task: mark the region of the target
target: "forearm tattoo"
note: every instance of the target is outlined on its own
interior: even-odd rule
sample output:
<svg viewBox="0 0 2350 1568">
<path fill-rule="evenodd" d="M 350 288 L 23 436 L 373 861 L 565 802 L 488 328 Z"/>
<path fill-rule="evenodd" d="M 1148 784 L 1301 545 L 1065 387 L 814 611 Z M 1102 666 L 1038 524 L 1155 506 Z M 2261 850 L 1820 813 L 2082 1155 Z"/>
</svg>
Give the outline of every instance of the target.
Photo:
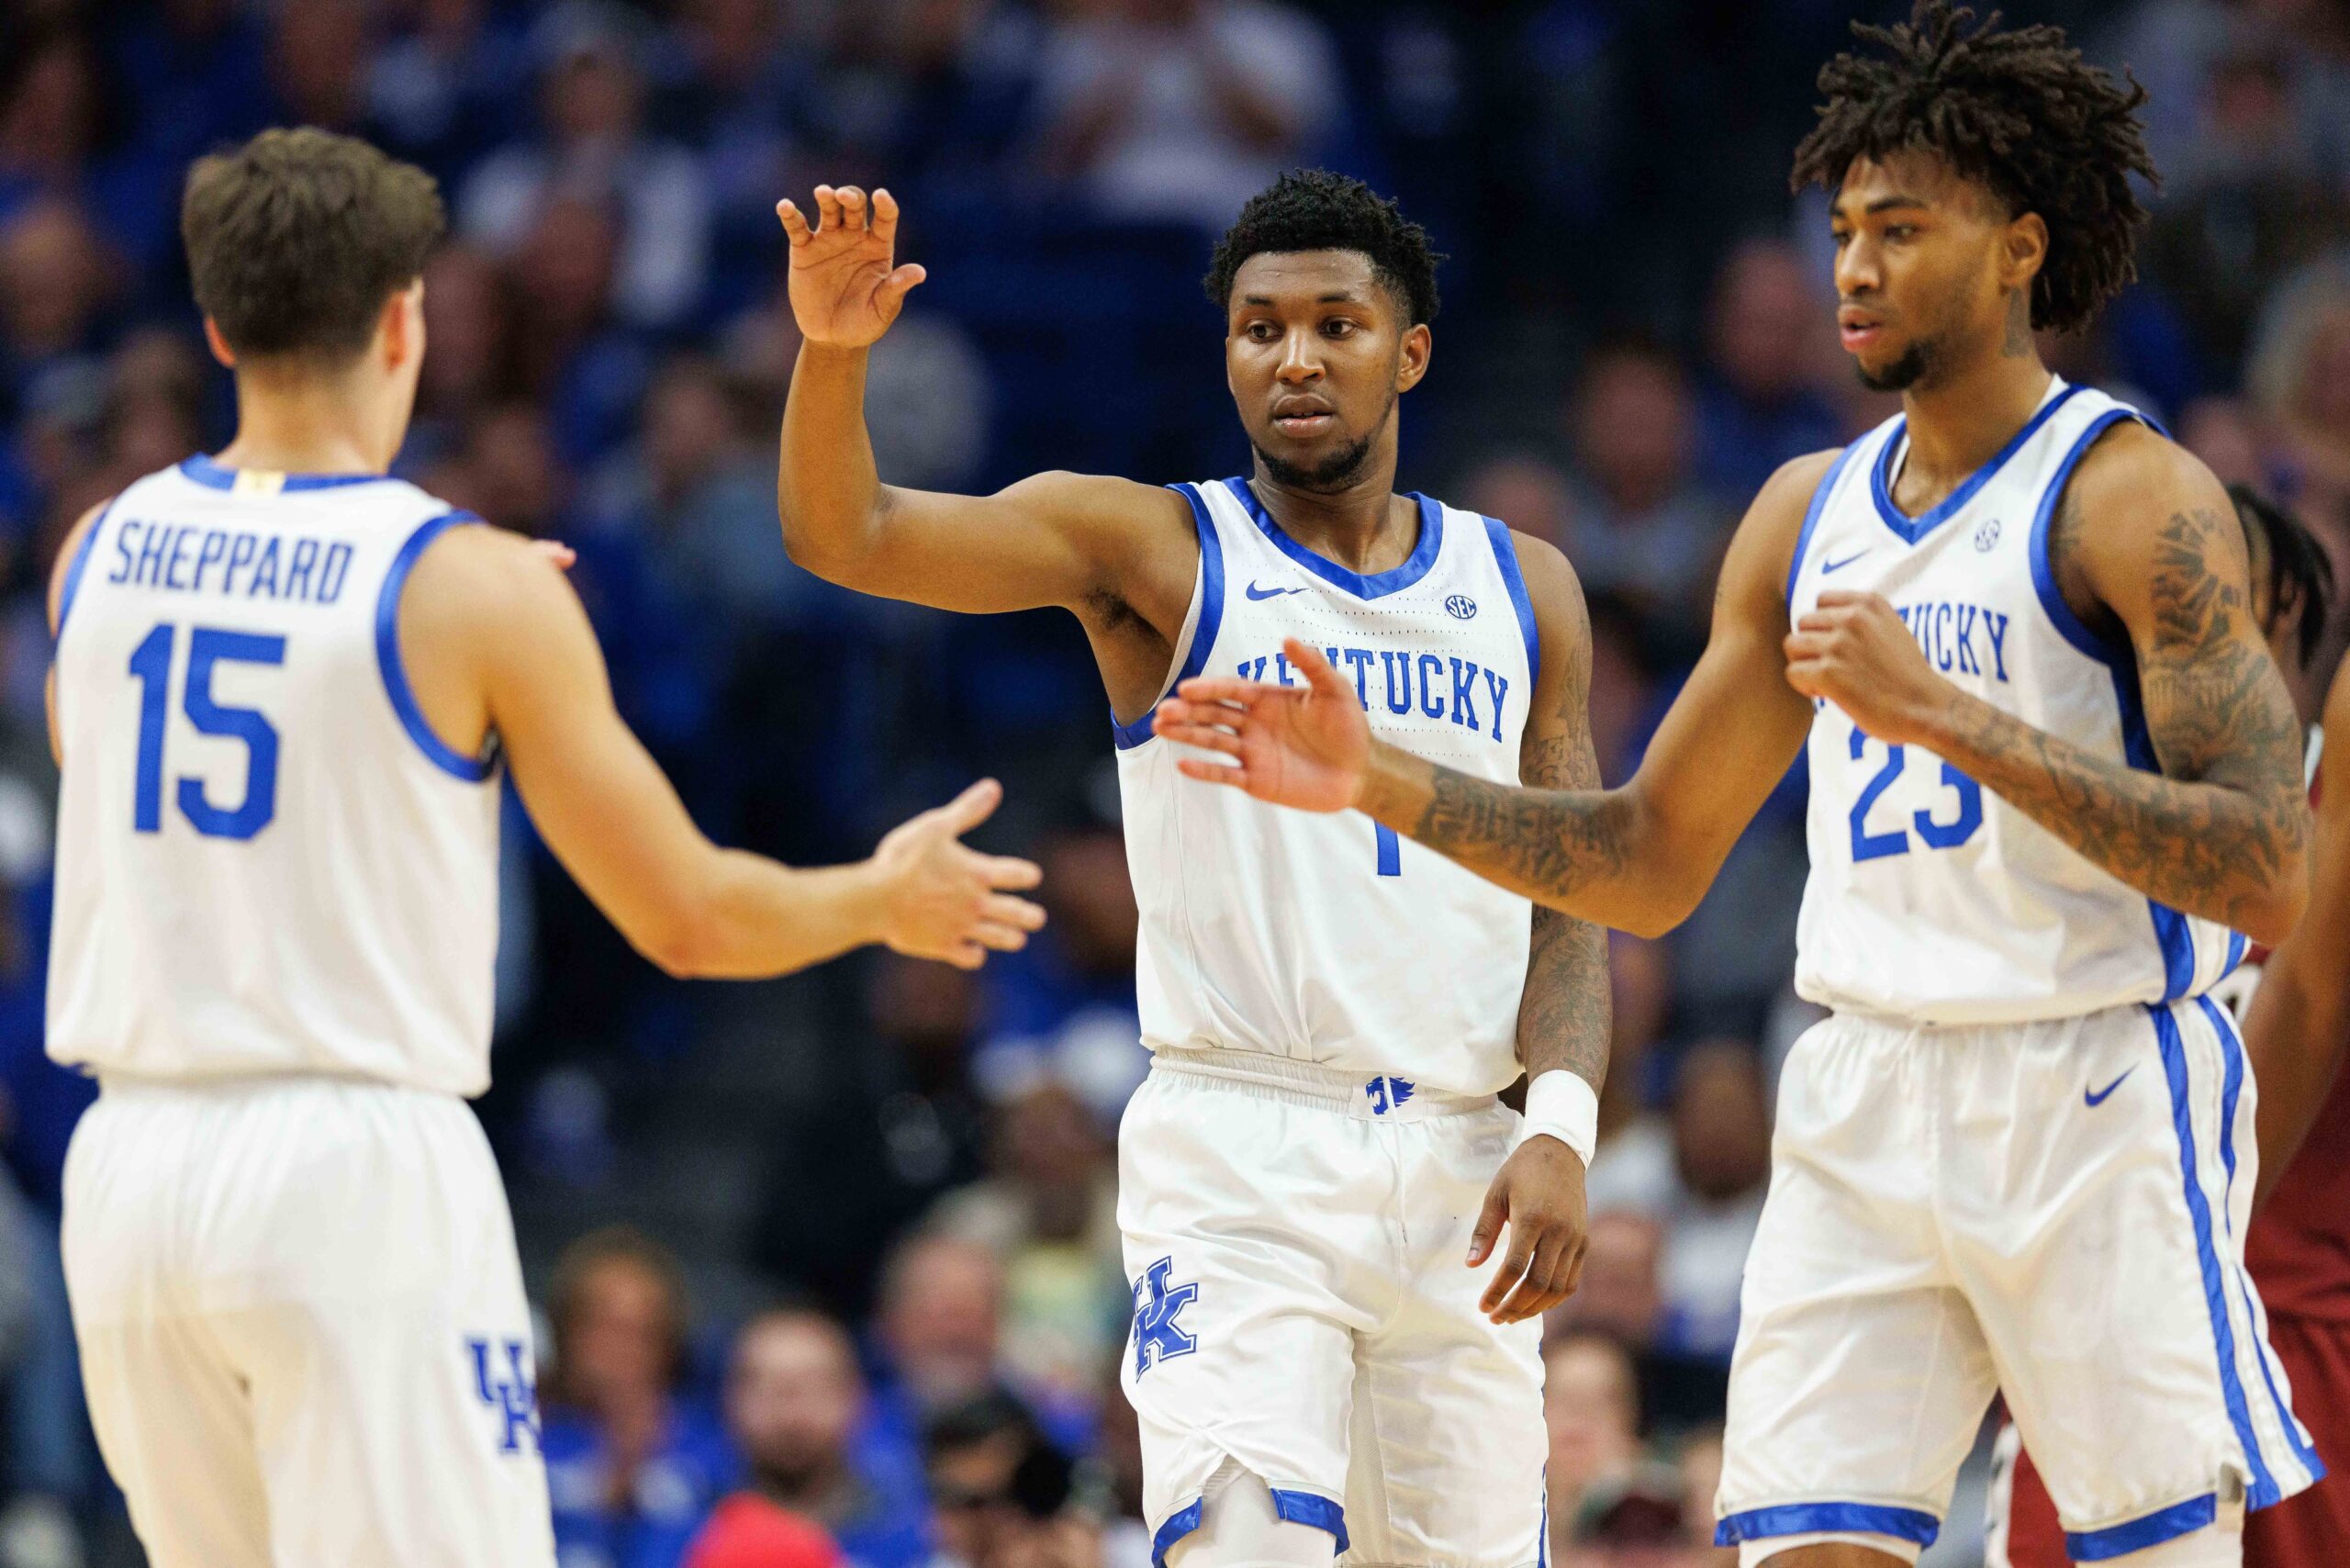
<svg viewBox="0 0 2350 1568">
<path fill-rule="evenodd" d="M 1612 1029 L 1612 1005 L 1606 929 L 1538 904 L 1533 911 L 1530 955 L 1517 1029 L 1518 1054 L 1529 1077 L 1561 1067 L 1598 1088 L 1606 1080 Z M 1521 769 L 1526 784 L 1539 788 L 1596 790 L 1601 781 L 1580 692 L 1569 698 L 1572 733 L 1543 741 L 1530 750 Z"/>
</svg>

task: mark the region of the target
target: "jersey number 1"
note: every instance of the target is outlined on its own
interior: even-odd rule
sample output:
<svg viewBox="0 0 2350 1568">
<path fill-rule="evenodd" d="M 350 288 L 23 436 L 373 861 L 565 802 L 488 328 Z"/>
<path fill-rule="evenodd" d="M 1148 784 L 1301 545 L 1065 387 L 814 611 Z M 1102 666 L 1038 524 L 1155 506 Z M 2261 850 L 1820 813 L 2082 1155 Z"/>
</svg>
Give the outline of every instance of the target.
<svg viewBox="0 0 2350 1568">
<path fill-rule="evenodd" d="M 187 670 L 182 696 L 185 715 L 199 733 L 241 741 L 249 753 L 244 799 L 229 809 L 213 805 L 200 778 L 183 777 L 176 783 L 180 813 L 203 835 L 249 841 L 274 819 L 278 755 L 278 733 L 258 711 L 217 703 L 211 690 L 214 670 L 222 662 L 282 666 L 285 638 L 196 626 L 190 629 Z M 141 685 L 134 801 L 134 829 L 150 834 L 160 832 L 169 682 L 177 628 L 169 622 L 157 624 L 134 650 L 128 668 Z"/>
</svg>

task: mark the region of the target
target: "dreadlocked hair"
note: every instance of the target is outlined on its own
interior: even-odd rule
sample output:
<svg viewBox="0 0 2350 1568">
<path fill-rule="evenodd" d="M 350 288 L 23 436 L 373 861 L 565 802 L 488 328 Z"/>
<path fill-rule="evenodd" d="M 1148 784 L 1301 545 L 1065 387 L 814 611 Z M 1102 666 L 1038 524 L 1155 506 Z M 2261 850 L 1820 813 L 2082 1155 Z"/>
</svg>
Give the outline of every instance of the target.
<svg viewBox="0 0 2350 1568">
<path fill-rule="evenodd" d="M 2038 24 L 2002 32 L 1998 11 L 1977 27 L 1972 9 L 1942 0 L 1917 0 L 1909 23 L 1886 28 L 1853 23 L 1854 35 L 1881 52 L 1840 54 L 1820 71 L 1818 122 L 1796 151 L 1790 188 L 1818 185 L 1833 192 L 1855 160 L 1923 150 L 1990 189 L 2013 215 L 2037 212 L 2050 230 L 2047 256 L 2031 286 L 2031 325 L 2065 332 L 2079 329 L 2136 276 L 2133 243 L 2147 217 L 2130 181 L 2133 174 L 2158 184 L 2136 115 L 2147 94 L 2126 71 L 2121 82 L 2085 61 L 2057 27 Z"/>
<path fill-rule="evenodd" d="M 1250 198 L 1215 248 L 1203 286 L 1212 304 L 1225 309 L 1238 267 L 1257 253 L 1335 250 L 1360 252 L 1370 260 L 1376 277 L 1405 306 L 1410 325 L 1432 321 L 1439 306 L 1435 271 L 1444 258 L 1432 249 L 1427 230 L 1404 217 L 1396 201 L 1382 197 L 1361 181 L 1325 170 L 1298 169 L 1282 173 L 1270 186 Z"/>
<path fill-rule="evenodd" d="M 2255 571 L 2265 566 L 2271 618 L 2278 617 L 2296 605 L 2300 610 L 2295 636 L 2299 661 L 2305 667 L 2313 656 L 2324 634 L 2335 586 L 2332 563 L 2326 550 L 2297 515 L 2243 484 L 2225 487 L 2244 532 Z"/>
</svg>

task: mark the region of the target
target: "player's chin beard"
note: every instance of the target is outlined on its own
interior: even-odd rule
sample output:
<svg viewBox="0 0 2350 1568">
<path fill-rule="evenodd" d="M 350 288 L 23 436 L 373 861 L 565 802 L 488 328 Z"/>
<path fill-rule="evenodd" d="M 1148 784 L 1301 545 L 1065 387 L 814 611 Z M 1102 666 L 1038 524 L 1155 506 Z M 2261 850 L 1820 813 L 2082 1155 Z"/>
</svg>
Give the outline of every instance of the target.
<svg viewBox="0 0 2350 1568">
<path fill-rule="evenodd" d="M 1882 370 L 1874 372 L 1857 363 L 1855 366 L 1860 382 L 1872 392 L 1901 393 L 1930 381 L 1943 358 L 1940 340 L 1919 339 L 1914 341 L 1897 359 Z"/>
<path fill-rule="evenodd" d="M 1252 447 L 1268 477 L 1285 489 L 1311 493 L 1335 493 L 1345 490 L 1358 481 L 1370 463 L 1374 440 L 1393 412 L 1394 400 L 1392 397 L 1389 408 L 1371 431 L 1355 442 L 1339 447 L 1308 467 L 1282 459 L 1252 442 Z"/>
</svg>

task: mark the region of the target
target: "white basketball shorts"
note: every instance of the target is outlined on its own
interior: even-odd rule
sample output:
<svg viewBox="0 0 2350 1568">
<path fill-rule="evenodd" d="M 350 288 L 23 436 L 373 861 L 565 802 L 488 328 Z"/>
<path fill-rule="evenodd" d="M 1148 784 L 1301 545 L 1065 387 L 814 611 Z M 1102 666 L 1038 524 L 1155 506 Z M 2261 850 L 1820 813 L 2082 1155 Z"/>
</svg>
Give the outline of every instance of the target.
<svg viewBox="0 0 2350 1568">
<path fill-rule="evenodd" d="M 2207 998 L 2020 1025 L 1930 1029 L 1838 1014 L 1810 1029 L 1796 1045 L 1782 1077 L 1770 1193 L 1747 1268 L 1730 1391 L 1718 1540 L 1756 1562 L 1792 1536 L 1857 1533 L 1910 1558 L 1932 1540 L 1995 1389 L 2001 1391 L 2049 1484 L 2076 1562 L 2120 1556 L 2240 1518 L 2303 1489 L 2323 1472 L 2266 1338 L 2265 1314 L 2241 1258 L 2255 1182 L 2254 1088 L 2234 1025 Z"/>
<path fill-rule="evenodd" d="M 450 1096 L 358 1081 L 290 1077 L 200 1085 L 107 1082 L 73 1135 L 64 1175 L 63 1256 L 94 1429 L 153 1568 L 551 1568 L 554 1556 L 545 1478 L 537 1447 L 531 1327 L 508 1208 L 491 1153 L 469 1106 Z"/>
<path fill-rule="evenodd" d="M 1251 1052 L 1161 1049 L 1121 1124 L 1119 1215 L 1137 1312 L 1122 1379 L 1141 1422 L 1146 1510 L 1158 1559 L 1200 1522 L 1202 1489 L 1229 1456 L 1270 1485 L 1281 1518 L 1329 1529 L 1346 1564 L 1446 1564 L 1457 1568 L 1518 1568 L 1543 1559 L 1545 1448 L 1539 1321 L 1497 1327 L 1476 1305 L 1497 1263 L 1466 1267 L 1470 1232 L 1489 1184 L 1512 1148 L 1519 1117 L 1490 1097 L 1446 1096 L 1397 1078 L 1339 1074 Z"/>
</svg>

